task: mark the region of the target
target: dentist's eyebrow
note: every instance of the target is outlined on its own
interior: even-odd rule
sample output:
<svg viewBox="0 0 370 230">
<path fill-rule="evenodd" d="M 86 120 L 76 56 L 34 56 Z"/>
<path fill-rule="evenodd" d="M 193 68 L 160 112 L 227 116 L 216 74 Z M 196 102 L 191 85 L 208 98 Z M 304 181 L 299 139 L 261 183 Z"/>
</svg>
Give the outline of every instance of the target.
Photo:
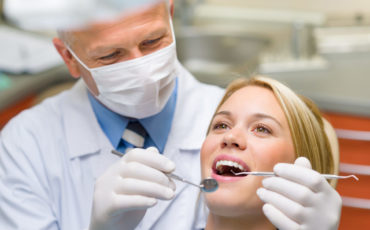
<svg viewBox="0 0 370 230">
<path fill-rule="evenodd" d="M 114 45 L 108 46 L 104 46 L 98 46 L 94 48 L 87 51 L 86 53 L 89 57 L 94 58 L 98 58 L 103 55 L 109 55 L 110 51 L 112 53 L 117 49 Z"/>
<path fill-rule="evenodd" d="M 282 124 L 275 118 L 274 117 L 264 113 L 257 113 L 253 114 L 253 116 L 259 119 L 270 119 L 274 121 L 281 127 L 282 127 Z"/>
<path fill-rule="evenodd" d="M 162 37 L 166 34 L 168 33 L 168 32 L 167 28 L 160 28 L 158 29 L 157 29 L 153 31 L 146 35 L 144 40 L 147 39 L 152 39 L 158 37 Z"/>
</svg>

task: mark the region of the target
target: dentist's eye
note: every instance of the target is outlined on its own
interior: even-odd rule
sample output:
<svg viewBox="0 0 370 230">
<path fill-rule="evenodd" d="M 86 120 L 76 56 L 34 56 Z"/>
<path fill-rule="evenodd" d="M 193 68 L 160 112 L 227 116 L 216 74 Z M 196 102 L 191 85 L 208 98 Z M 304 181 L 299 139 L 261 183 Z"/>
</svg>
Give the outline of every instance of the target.
<svg viewBox="0 0 370 230">
<path fill-rule="evenodd" d="M 163 38 L 161 37 L 158 38 L 150 40 L 145 40 L 147 41 L 142 42 L 142 46 L 146 47 L 155 46 L 158 42 L 159 44 L 159 41 Z"/>
<path fill-rule="evenodd" d="M 115 52 L 110 54 L 99 58 L 100 60 L 104 61 L 108 61 L 115 58 L 119 55 L 119 52 L 117 51 Z"/>
</svg>

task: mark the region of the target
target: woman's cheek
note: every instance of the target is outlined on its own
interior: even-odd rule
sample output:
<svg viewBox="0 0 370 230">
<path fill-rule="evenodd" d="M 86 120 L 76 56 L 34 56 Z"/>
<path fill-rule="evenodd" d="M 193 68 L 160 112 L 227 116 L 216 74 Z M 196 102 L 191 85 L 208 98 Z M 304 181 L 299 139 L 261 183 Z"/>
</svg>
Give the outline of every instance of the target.
<svg viewBox="0 0 370 230">
<path fill-rule="evenodd" d="M 259 145 L 261 146 L 259 147 L 264 149 L 260 151 L 259 150 L 260 154 L 256 154 L 255 158 L 256 158 L 257 162 L 259 162 L 258 166 L 258 170 L 263 171 L 272 171 L 274 166 L 278 163 L 284 162 L 287 163 L 293 163 L 295 158 L 294 149 L 285 141 L 281 142 L 279 141 L 274 144 L 269 144 L 267 143 Z"/>
<path fill-rule="evenodd" d="M 214 136 L 210 135 L 208 135 L 203 143 L 202 147 L 201 148 L 201 162 L 202 172 L 202 176 L 204 176 L 205 172 L 212 166 L 211 157 L 214 152 L 216 148 L 216 141 L 217 141 Z"/>
<path fill-rule="evenodd" d="M 207 158 L 209 158 L 211 146 L 210 145 L 211 142 L 209 137 L 207 137 L 203 143 L 202 147 L 201 148 L 201 160 L 202 164 L 204 163 Z"/>
</svg>

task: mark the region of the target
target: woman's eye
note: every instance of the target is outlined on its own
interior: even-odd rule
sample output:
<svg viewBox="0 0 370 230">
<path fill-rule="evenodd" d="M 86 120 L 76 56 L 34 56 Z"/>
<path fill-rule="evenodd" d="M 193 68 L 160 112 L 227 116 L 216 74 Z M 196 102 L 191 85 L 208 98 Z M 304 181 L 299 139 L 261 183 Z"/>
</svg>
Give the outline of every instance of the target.
<svg viewBox="0 0 370 230">
<path fill-rule="evenodd" d="M 218 123 L 214 125 L 213 128 L 214 129 L 227 129 L 228 127 L 226 124 L 222 123 Z"/>
<path fill-rule="evenodd" d="M 255 129 L 256 132 L 258 133 L 271 134 L 270 128 L 269 130 L 267 127 L 266 127 L 262 125 L 258 125 Z"/>
</svg>

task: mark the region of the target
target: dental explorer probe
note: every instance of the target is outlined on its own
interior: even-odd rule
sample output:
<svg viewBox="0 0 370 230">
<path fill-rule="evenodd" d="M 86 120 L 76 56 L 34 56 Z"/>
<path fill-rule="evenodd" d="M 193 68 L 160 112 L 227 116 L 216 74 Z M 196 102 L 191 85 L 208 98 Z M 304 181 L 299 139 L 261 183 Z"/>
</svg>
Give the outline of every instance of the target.
<svg viewBox="0 0 370 230">
<path fill-rule="evenodd" d="M 171 178 L 188 184 L 196 187 L 200 189 L 201 191 L 206 192 L 214 192 L 218 187 L 218 183 L 215 179 L 211 178 L 209 178 L 203 179 L 199 185 L 191 182 L 179 176 L 172 173 L 166 173 L 167 176 Z M 111 153 L 120 157 L 122 157 L 124 154 L 118 151 L 114 150 L 112 150 Z"/>
<path fill-rule="evenodd" d="M 231 170 L 231 172 L 235 175 L 246 175 L 263 176 L 275 176 L 277 175 L 273 172 L 243 172 L 235 173 L 235 172 Z M 329 179 L 342 179 L 353 178 L 358 181 L 359 179 L 354 175 L 341 176 L 332 174 L 321 174 L 324 178 Z"/>
</svg>

